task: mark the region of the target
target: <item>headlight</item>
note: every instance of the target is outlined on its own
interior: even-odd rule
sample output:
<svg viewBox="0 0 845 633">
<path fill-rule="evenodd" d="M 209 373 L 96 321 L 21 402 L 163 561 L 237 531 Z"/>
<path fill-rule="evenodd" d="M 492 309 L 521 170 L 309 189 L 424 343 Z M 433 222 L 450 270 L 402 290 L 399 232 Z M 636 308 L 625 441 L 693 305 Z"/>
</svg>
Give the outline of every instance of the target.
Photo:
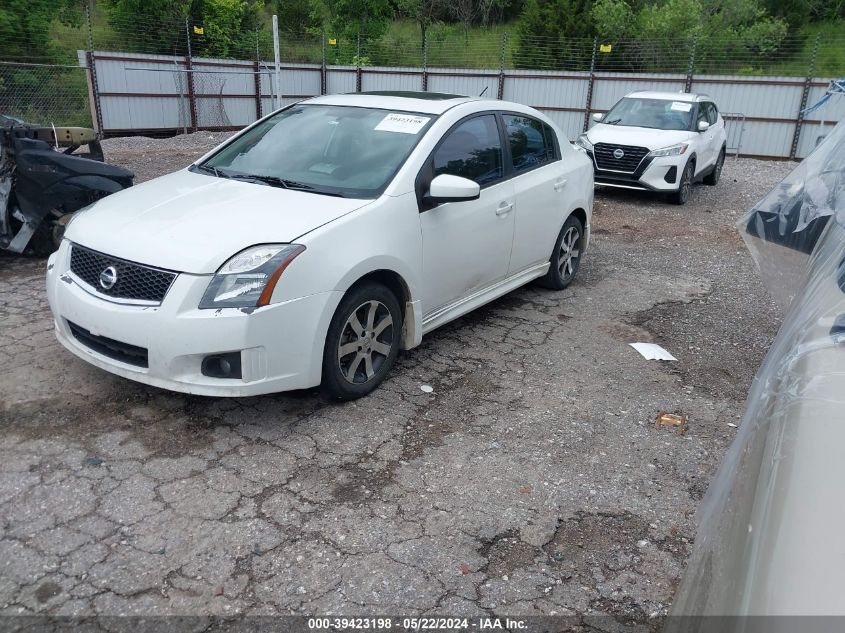
<svg viewBox="0 0 845 633">
<path fill-rule="evenodd" d="M 593 151 L 593 145 L 588 139 L 586 134 L 581 134 L 576 141 L 576 146 L 587 151 Z"/>
<path fill-rule="evenodd" d="M 653 157 L 659 157 L 668 156 L 681 155 L 685 153 L 689 145 L 685 143 L 681 143 L 676 145 L 656 150 L 650 152 L 649 155 Z"/>
<path fill-rule="evenodd" d="M 250 247 L 230 258 L 216 273 L 209 284 L 198 306 L 201 309 L 231 307 L 259 307 L 269 304 L 272 293 L 280 276 L 293 259 L 305 250 L 304 246 L 293 244 L 276 244 Z"/>
</svg>

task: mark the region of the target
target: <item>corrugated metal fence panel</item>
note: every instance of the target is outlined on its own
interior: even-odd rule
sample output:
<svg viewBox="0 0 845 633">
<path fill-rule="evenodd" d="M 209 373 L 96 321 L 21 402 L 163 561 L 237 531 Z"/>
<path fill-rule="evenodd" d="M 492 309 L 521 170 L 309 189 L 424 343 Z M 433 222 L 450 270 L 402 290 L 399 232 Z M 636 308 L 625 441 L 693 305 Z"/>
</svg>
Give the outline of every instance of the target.
<svg viewBox="0 0 845 633">
<path fill-rule="evenodd" d="M 422 72 L 421 68 L 401 67 L 390 68 L 382 67 L 367 67 L 362 69 L 362 91 L 422 91 Z"/>
<path fill-rule="evenodd" d="M 789 157 L 795 127 L 794 123 L 782 122 L 750 121 L 746 119 L 742 139 L 740 153 L 744 155 L 771 157 Z"/>
<path fill-rule="evenodd" d="M 181 129 L 191 124 L 184 57 L 175 56 L 95 52 L 104 132 L 162 129 Z M 731 122 L 734 133 L 742 127 L 741 153 L 784 158 L 789 156 L 804 84 L 804 78 L 706 75 L 693 77 L 692 91 L 710 94 L 723 112 L 742 115 L 745 123 Z M 227 127 L 249 125 L 257 116 L 254 67 L 253 61 L 193 58 L 195 107 L 199 127 Z M 506 71 L 502 98 L 539 108 L 555 121 L 572 141 L 582 131 L 589 84 L 589 73 L 519 70 Z M 682 91 L 686 78 L 683 74 L 649 74 L 625 75 L 603 72 L 595 74 L 591 111 L 605 111 L 627 93 L 637 90 Z M 428 68 L 428 91 L 496 97 L 500 86 L 500 72 L 496 69 Z M 282 103 L 286 105 L 321 92 L 322 71 L 319 65 L 286 63 L 281 74 Z M 422 68 L 362 67 L 360 84 L 363 90 L 421 90 Z M 806 156 L 826 130 L 819 122 L 833 123 L 845 116 L 845 98 L 835 98 L 821 110 L 810 115 L 803 126 L 798 145 L 798 157 Z M 329 66 L 326 70 L 326 90 L 327 94 L 355 92 L 357 83 L 357 69 L 349 66 Z M 259 77 L 261 115 L 273 110 L 272 63 L 261 62 Z M 808 95 L 810 105 L 824 94 L 828 80 L 816 80 Z M 80 63 L 84 63 L 84 51 L 80 51 Z"/>
<path fill-rule="evenodd" d="M 356 89 L 356 74 L 354 68 L 338 66 L 329 66 L 327 72 L 327 94 L 334 94 L 354 92 Z"/>
<path fill-rule="evenodd" d="M 595 74 L 592 104 L 592 111 L 606 111 L 627 94 L 634 91 L 646 90 L 675 92 L 683 92 L 685 83 L 685 75 L 659 74 L 637 75 L 633 77 L 612 73 L 603 72 Z"/>
<path fill-rule="evenodd" d="M 315 65 L 297 64 L 296 65 L 286 64 L 285 69 L 281 73 L 281 92 L 283 96 L 287 95 L 298 98 L 319 95 L 321 87 L 321 74 L 320 67 Z M 272 87 L 272 81 L 268 83 Z M 271 94 L 272 90 L 267 93 Z"/>
<path fill-rule="evenodd" d="M 780 77 L 711 76 L 695 76 L 692 85 L 692 92 L 704 93 L 713 98 L 721 111 L 743 113 L 748 117 L 780 118 L 793 119 L 799 110 L 803 88 L 803 81 L 795 78 Z"/>
<path fill-rule="evenodd" d="M 496 98 L 499 78 L 498 71 L 479 69 L 459 69 L 429 68 L 428 90 L 434 92 L 473 96 L 477 96 L 484 92 L 485 97 Z"/>
</svg>

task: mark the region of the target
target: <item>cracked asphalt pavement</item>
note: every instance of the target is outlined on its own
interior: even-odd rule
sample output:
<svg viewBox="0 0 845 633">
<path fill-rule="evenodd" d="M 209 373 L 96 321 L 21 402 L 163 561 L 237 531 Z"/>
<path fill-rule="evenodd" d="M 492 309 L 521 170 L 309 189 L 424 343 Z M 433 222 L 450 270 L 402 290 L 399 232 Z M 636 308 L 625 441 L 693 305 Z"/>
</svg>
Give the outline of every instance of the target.
<svg viewBox="0 0 845 633">
<path fill-rule="evenodd" d="M 608 615 L 656 631 L 667 611 L 695 536 L 693 514 L 741 416 L 746 391 L 780 321 L 732 224 L 742 212 L 787 172 L 790 165 L 729 160 L 719 187 L 696 186 L 691 203 L 681 208 L 644 194 L 598 192 L 593 243 L 574 285 L 563 293 L 525 287 L 427 336 L 419 348 L 402 354 L 389 379 L 369 397 L 346 404 L 331 404 L 314 391 L 229 400 L 177 395 L 112 376 L 74 358 L 56 343 L 44 290 L 45 260 L 0 256 L 0 613 L 65 615 L 280 614 Z M 149 177 L 182 166 L 204 149 L 186 149 L 169 162 L 149 139 L 107 148 L 109 158 Z M 680 360 L 676 363 L 645 361 L 627 342 L 658 341 Z M 682 435 L 653 423 L 662 410 L 688 415 L 688 430 Z"/>
</svg>

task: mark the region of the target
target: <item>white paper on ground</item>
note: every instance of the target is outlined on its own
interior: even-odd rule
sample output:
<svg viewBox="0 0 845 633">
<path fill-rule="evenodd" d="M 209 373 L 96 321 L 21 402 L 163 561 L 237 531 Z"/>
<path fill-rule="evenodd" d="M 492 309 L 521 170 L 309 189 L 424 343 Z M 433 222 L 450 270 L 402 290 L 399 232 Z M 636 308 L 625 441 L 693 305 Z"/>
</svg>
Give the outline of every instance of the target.
<svg viewBox="0 0 845 633">
<path fill-rule="evenodd" d="M 429 121 L 431 117 L 423 117 L 419 116 L 395 113 L 389 113 L 374 129 L 377 131 L 385 131 L 412 134 L 417 134 Z"/>
<path fill-rule="evenodd" d="M 638 342 L 628 344 L 639 352 L 646 360 L 657 360 L 676 361 L 678 360 L 666 350 L 659 345 L 652 343 L 646 343 Z"/>
</svg>

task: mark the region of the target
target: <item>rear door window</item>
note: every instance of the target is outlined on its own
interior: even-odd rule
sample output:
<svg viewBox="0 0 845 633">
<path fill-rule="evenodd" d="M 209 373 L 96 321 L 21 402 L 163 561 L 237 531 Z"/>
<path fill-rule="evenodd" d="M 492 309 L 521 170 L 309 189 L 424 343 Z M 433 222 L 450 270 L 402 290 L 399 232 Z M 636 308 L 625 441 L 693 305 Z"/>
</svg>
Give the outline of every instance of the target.
<svg viewBox="0 0 845 633">
<path fill-rule="evenodd" d="M 518 173 L 526 171 L 539 167 L 556 160 L 556 147 L 554 141 L 554 134 L 550 127 L 528 116 L 507 114 L 503 115 L 510 151 L 513 170 Z"/>
</svg>

